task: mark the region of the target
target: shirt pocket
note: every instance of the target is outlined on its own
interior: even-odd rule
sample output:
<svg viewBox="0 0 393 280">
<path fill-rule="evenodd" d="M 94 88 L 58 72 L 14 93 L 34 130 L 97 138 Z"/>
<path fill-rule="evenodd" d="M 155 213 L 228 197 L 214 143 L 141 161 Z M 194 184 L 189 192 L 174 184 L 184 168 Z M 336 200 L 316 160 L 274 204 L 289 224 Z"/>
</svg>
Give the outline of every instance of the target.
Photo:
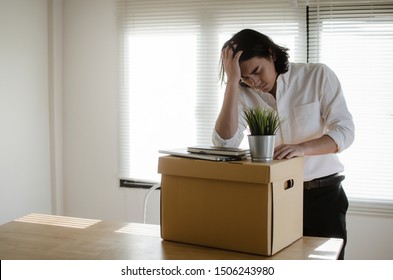
<svg viewBox="0 0 393 280">
<path fill-rule="evenodd" d="M 294 114 L 297 127 L 297 137 L 303 140 L 306 140 L 312 138 L 321 136 L 323 132 L 323 122 L 321 117 L 320 108 L 319 102 L 310 103 L 298 106 L 294 108 Z"/>
</svg>

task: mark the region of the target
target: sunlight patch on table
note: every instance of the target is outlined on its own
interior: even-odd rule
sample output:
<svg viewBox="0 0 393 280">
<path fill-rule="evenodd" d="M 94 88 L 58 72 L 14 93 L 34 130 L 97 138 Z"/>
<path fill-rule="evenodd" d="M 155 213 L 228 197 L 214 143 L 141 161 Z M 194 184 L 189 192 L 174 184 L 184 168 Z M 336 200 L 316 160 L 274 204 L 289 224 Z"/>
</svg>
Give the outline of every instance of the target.
<svg viewBox="0 0 393 280">
<path fill-rule="evenodd" d="M 143 224 L 143 227 L 141 227 L 141 224 L 131 223 L 115 231 L 115 232 L 120 233 L 134 234 L 139 235 L 150 236 L 159 237 L 160 235 L 159 227 L 156 225 L 147 224 Z"/>
<path fill-rule="evenodd" d="M 20 222 L 39 224 L 46 225 L 58 226 L 74 228 L 84 229 L 97 223 L 101 220 L 88 219 L 71 217 L 59 216 L 55 216 L 43 214 L 38 214 L 34 213 L 22 217 L 15 220 L 15 221 Z"/>
</svg>

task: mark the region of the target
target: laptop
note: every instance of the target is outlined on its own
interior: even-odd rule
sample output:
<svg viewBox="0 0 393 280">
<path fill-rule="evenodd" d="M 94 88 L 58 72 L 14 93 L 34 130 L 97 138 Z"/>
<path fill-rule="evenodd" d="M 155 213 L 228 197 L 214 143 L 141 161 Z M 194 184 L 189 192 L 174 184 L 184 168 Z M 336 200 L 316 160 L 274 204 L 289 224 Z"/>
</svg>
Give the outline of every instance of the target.
<svg viewBox="0 0 393 280">
<path fill-rule="evenodd" d="M 229 156 L 239 156 L 237 157 L 245 156 L 250 153 L 249 149 L 238 148 L 230 147 L 225 147 L 207 146 L 201 145 L 199 146 L 192 146 L 187 148 L 187 151 L 192 153 L 207 154 L 211 154 Z"/>
<path fill-rule="evenodd" d="M 180 148 L 176 149 L 169 149 L 159 150 L 159 153 L 188 158 L 198 159 L 214 161 L 228 161 L 241 160 L 247 157 L 243 156 L 235 156 L 221 155 L 202 153 L 195 153 L 189 152 L 188 153 L 187 148 Z"/>
</svg>

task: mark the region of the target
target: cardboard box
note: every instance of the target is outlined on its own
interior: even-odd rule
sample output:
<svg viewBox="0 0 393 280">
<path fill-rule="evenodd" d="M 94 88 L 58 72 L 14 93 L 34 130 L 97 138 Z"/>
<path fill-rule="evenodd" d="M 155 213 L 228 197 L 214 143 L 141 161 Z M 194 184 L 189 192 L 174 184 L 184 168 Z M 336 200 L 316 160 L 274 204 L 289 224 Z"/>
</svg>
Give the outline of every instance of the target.
<svg viewBox="0 0 393 280">
<path fill-rule="evenodd" d="M 268 163 L 254 163 L 248 160 L 227 162 L 215 162 L 170 156 L 159 157 L 158 172 L 162 174 L 161 189 L 161 235 L 164 240 L 168 240 L 257 254 L 269 256 L 274 254 L 292 243 L 302 236 L 303 218 L 303 158 L 275 161 Z"/>
</svg>

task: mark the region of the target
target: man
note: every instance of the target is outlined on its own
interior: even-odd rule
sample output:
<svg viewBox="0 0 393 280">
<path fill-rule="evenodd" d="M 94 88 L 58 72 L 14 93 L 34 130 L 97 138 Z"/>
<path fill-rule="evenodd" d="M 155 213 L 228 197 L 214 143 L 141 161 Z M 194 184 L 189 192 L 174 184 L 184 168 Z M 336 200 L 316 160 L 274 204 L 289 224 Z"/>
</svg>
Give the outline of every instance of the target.
<svg viewBox="0 0 393 280">
<path fill-rule="evenodd" d="M 244 108 L 256 106 L 267 107 L 276 110 L 281 119 L 285 119 L 276 136 L 275 159 L 286 159 L 304 155 L 304 235 L 342 238 L 345 245 L 338 259 L 344 259 L 344 250 L 347 239 L 345 218 L 348 205 L 347 197 L 341 185 L 344 176 L 339 174 L 345 170 L 336 154 L 348 148 L 354 142 L 354 125 L 351 114 L 348 110 L 339 80 L 330 68 L 322 64 L 309 64 L 289 63 L 287 49 L 276 44 L 268 37 L 254 30 L 246 29 L 237 33 L 223 45 L 221 60 L 221 75 L 223 82 L 226 75 L 225 94 L 221 110 L 218 116 L 213 134 L 213 145 L 238 147 L 243 139 L 246 128 L 242 115 Z"/>
</svg>

